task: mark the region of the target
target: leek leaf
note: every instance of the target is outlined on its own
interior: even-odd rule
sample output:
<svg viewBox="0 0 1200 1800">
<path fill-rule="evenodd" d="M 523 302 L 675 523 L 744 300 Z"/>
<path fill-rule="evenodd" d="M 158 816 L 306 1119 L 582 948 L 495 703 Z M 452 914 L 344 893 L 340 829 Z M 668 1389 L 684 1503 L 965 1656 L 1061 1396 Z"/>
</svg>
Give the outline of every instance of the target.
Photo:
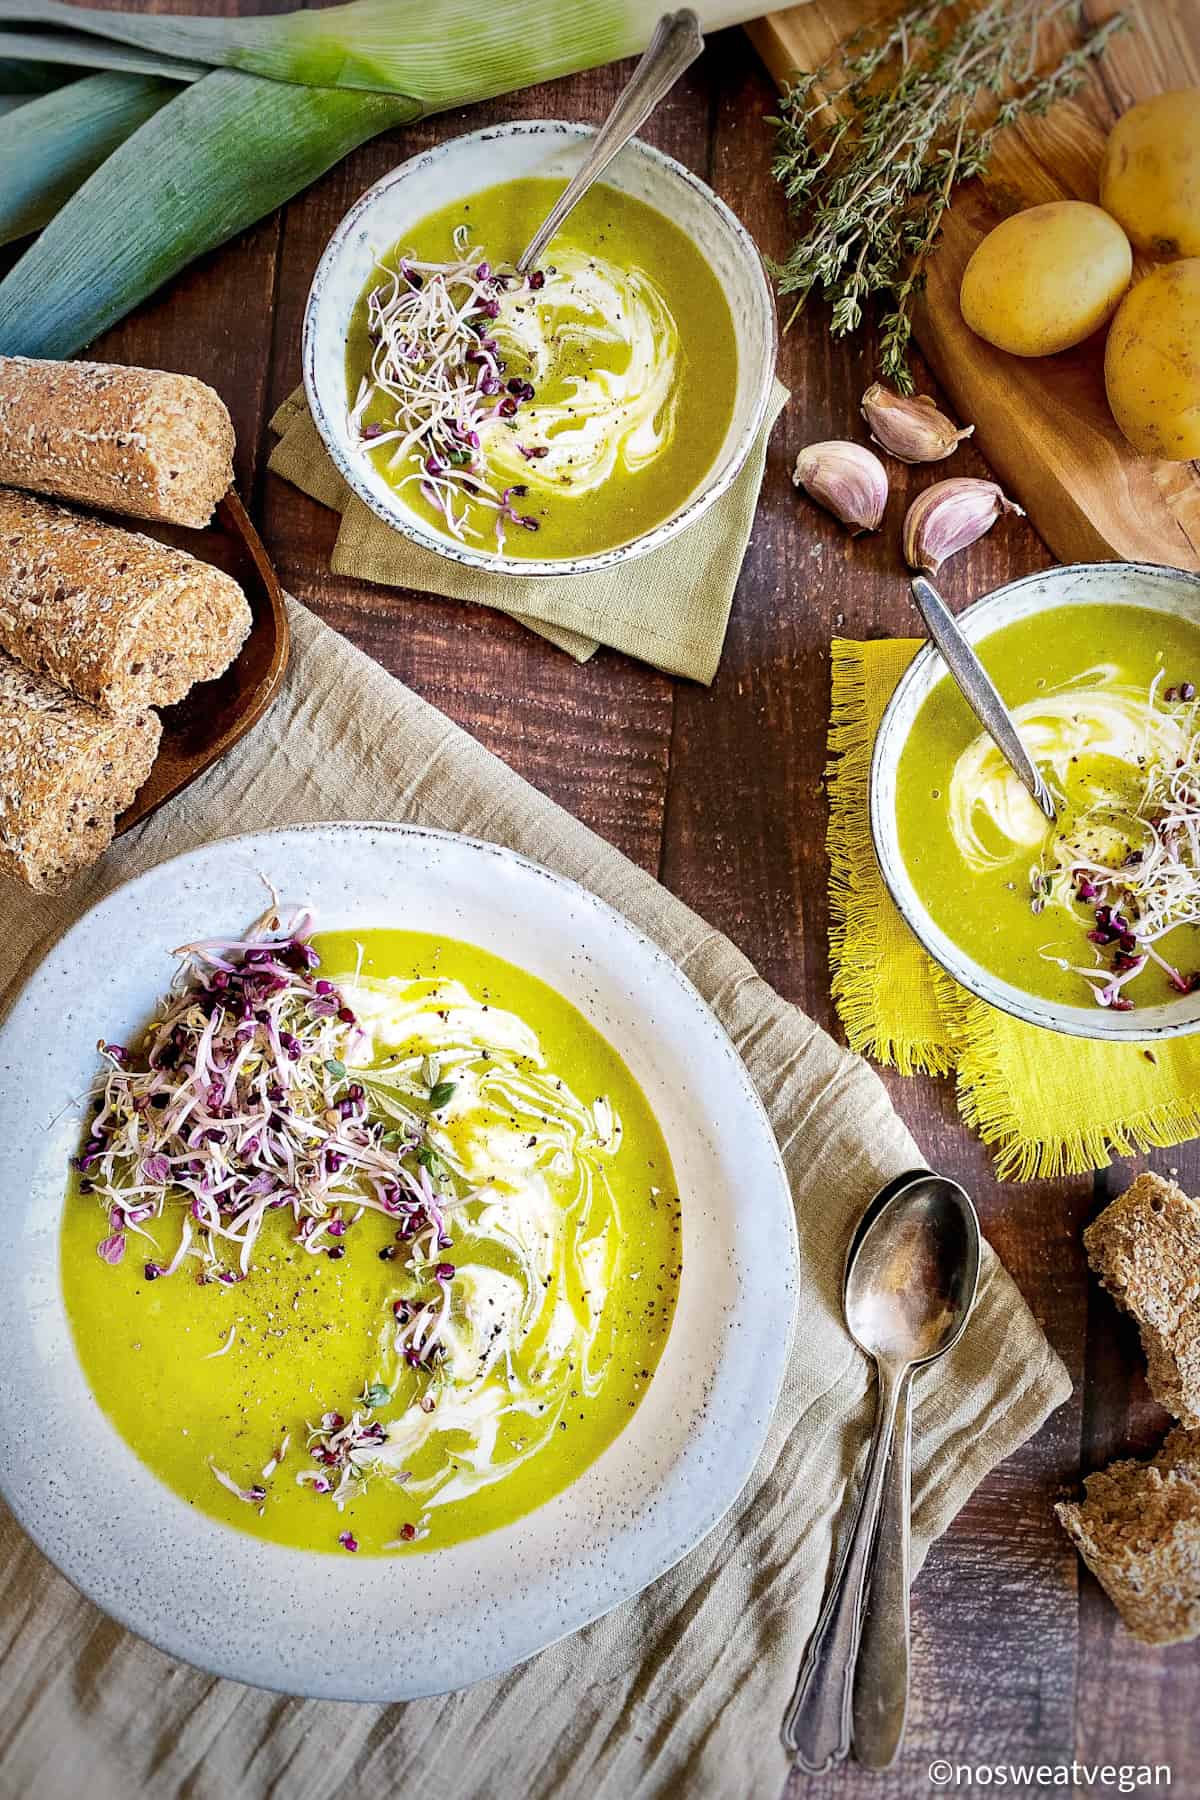
<svg viewBox="0 0 1200 1800">
<path fill-rule="evenodd" d="M 58 213 L 0 284 L 0 353 L 62 358 L 74 354 L 196 257 L 231 238 L 291 198 L 369 136 L 415 117 L 414 102 L 400 98 L 302 89 L 220 69 L 180 91 L 116 149 Z"/>
<path fill-rule="evenodd" d="M 115 69 L 133 73 L 154 74 L 180 81 L 194 80 L 208 72 L 208 65 L 173 58 L 156 52 L 109 42 L 79 33 L 61 32 L 19 32 L 0 25 L 0 69 L 12 58 L 29 59 L 54 64 Z"/>
<path fill-rule="evenodd" d="M 422 113 L 467 103 L 613 61 L 644 49 L 661 8 L 642 0 L 368 0 L 277 15 L 239 18 L 133 14 L 75 6 L 63 0 L 0 0 L 0 20 L 69 27 L 180 56 L 301 84 L 407 94 L 419 101 Z M 711 30 L 767 11 L 764 0 L 694 0 L 702 28 Z"/>
<path fill-rule="evenodd" d="M 124 140 L 179 91 L 175 85 L 149 76 L 109 72 L 87 77 L 40 96 L 27 96 L 19 117 L 0 118 L 0 166 L 7 172 L 0 193 L 0 245 L 39 229 Z"/>
</svg>

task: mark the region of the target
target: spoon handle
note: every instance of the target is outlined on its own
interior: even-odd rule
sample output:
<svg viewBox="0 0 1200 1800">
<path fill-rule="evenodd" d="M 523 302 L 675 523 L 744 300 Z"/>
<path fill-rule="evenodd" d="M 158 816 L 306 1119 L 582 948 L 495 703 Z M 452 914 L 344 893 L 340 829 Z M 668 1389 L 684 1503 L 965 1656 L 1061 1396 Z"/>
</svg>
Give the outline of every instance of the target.
<svg viewBox="0 0 1200 1800">
<path fill-rule="evenodd" d="M 898 1373 L 887 1364 L 879 1364 L 878 1402 L 873 1439 L 860 1499 L 825 1602 L 810 1640 L 782 1729 L 783 1742 L 805 1774 L 822 1774 L 847 1755 L 850 1747 L 852 1680 L 859 1644 L 866 1579 L 878 1527 L 885 1478 L 894 1435 L 899 1389 Z"/>
<path fill-rule="evenodd" d="M 1004 702 L 937 588 L 924 575 L 915 575 L 911 582 L 912 594 L 924 622 L 966 701 L 1045 816 L 1053 823 L 1057 815 L 1055 801 L 1023 743 Z"/>
<path fill-rule="evenodd" d="M 529 270 L 576 204 L 642 124 L 688 66 L 699 56 L 704 46 L 697 15 L 691 9 L 684 9 L 661 16 L 649 43 L 630 80 L 592 143 L 587 159 L 566 188 L 515 266 L 522 275 Z"/>
<path fill-rule="evenodd" d="M 881 1771 L 892 1764 L 903 1740 L 909 1693 L 910 1637 L 911 1370 L 901 1376 L 894 1444 L 887 1468 L 877 1541 L 863 1609 L 862 1634 L 853 1690 L 853 1742 L 856 1759 L 867 1768 Z"/>
</svg>

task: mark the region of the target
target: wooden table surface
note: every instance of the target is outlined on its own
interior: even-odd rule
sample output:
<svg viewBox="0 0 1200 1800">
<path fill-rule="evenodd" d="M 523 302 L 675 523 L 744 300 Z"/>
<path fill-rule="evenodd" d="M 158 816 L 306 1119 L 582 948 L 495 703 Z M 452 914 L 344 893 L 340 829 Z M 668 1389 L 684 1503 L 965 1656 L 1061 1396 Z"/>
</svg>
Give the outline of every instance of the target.
<svg viewBox="0 0 1200 1800">
<path fill-rule="evenodd" d="M 299 380 L 300 324 L 309 282 L 330 233 L 358 194 L 403 158 L 467 129 L 517 115 L 600 121 L 629 70 L 617 66 L 388 134 L 359 150 L 286 209 L 199 263 L 93 347 L 96 357 L 190 372 L 211 382 L 229 403 L 238 433 L 237 481 L 290 591 L 641 865 L 736 942 L 783 994 L 837 1032 L 828 992 L 824 787 L 830 637 L 916 634 L 898 553 L 899 524 L 909 495 L 947 469 L 908 470 L 892 462 L 892 506 L 881 534 L 854 541 L 792 488 L 788 473 L 800 446 L 821 438 L 859 435 L 858 398 L 872 376 L 869 344 L 834 344 L 817 312 L 783 338 L 779 372 L 793 395 L 774 433 L 756 522 L 717 679 L 709 691 L 603 651 L 581 667 L 512 621 L 481 608 L 345 580 L 329 572 L 336 518 L 267 472 L 268 417 Z M 976 1198 L 987 1234 L 1071 1371 L 1075 1393 L 1036 1438 L 985 1482 L 931 1554 L 913 1592 L 914 1690 L 905 1752 L 886 1777 L 849 1767 L 817 1783 L 794 1778 L 789 1794 L 915 1796 L 930 1792 L 929 1762 L 1172 1764 L 1177 1793 L 1200 1787 L 1200 1738 L 1189 1710 L 1196 1694 L 1197 1646 L 1150 1650 L 1131 1640 L 1053 1519 L 1052 1502 L 1080 1476 L 1125 1451 L 1149 1451 L 1166 1423 L 1147 1395 L 1135 1331 L 1087 1276 L 1080 1230 L 1131 1173 L 1122 1163 L 1091 1177 L 1016 1185 L 996 1182 L 987 1153 L 958 1121 L 949 1083 L 889 1077 L 889 1089 L 933 1165 L 960 1179 Z M 770 254 L 782 254 L 789 238 L 784 205 L 770 178 L 772 87 L 743 33 L 718 34 L 644 133 L 711 183 Z M 1009 519 L 942 572 L 955 604 L 1053 560 L 1024 521 Z M 1152 1161 L 1200 1186 L 1200 1151 L 1187 1144 Z M 969 444 L 956 456 L 955 474 L 989 472 Z"/>
</svg>

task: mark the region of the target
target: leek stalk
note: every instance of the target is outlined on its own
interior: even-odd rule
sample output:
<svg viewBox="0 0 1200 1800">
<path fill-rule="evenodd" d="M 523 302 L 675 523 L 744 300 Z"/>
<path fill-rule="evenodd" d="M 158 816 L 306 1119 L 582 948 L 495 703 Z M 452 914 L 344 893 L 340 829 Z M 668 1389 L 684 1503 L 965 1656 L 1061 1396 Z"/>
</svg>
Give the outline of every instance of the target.
<svg viewBox="0 0 1200 1800">
<path fill-rule="evenodd" d="M 322 10 L 249 18 L 205 18 L 101 11 L 53 0 L 0 0 L 0 57 L 53 53 L 14 46 L 34 40 L 80 60 L 138 58 L 121 66 L 182 81 L 195 78 L 111 151 L 0 283 L 0 354 L 71 356 L 185 266 L 280 206 L 371 135 L 449 106 L 465 104 L 632 54 L 645 47 L 659 8 L 650 0 L 418 0 L 357 0 Z M 694 0 L 706 31 L 764 11 L 764 0 Z"/>
<path fill-rule="evenodd" d="M 41 96 L 29 96 L 18 117 L 0 118 L 0 166 L 7 172 L 0 193 L 0 245 L 40 229 L 106 158 L 178 91 L 175 85 L 149 76 L 108 72 L 77 80 Z"/>
<path fill-rule="evenodd" d="M 346 4 L 269 16 L 232 18 L 123 13 L 71 5 L 64 0 L 0 0 L 0 21 L 68 28 L 175 56 L 302 84 L 408 94 L 427 112 L 493 96 L 632 55 L 644 49 L 661 7 L 650 0 L 445 0 L 351 0 Z M 709 31 L 756 16 L 768 8 L 751 0 L 694 0 L 703 30 Z"/>
<path fill-rule="evenodd" d="M 208 65 L 170 57 L 158 52 L 108 41 L 82 33 L 16 31 L 3 26 L 0 30 L 0 67 L 6 66 L 8 58 L 81 68 L 88 67 L 157 75 L 181 81 L 197 79 L 207 72 Z"/>
<path fill-rule="evenodd" d="M 193 259 L 229 239 L 285 202 L 368 137 L 415 116 L 413 103 L 403 98 L 299 88 L 219 69 L 182 90 L 118 147 L 62 208 L 0 284 L 0 353 L 67 358 L 120 318 Z"/>
</svg>

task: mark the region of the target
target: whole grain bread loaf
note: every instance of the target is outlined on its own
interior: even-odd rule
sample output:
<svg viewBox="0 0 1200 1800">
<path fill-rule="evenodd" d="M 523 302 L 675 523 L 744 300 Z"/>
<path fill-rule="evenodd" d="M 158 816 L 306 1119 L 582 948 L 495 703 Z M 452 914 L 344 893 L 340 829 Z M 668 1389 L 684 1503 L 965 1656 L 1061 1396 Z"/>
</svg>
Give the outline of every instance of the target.
<svg viewBox="0 0 1200 1800">
<path fill-rule="evenodd" d="M 1089 1261 L 1104 1286 L 1138 1322 L 1152 1393 L 1167 1410 L 1189 1427 L 1200 1427 L 1200 1201 L 1191 1198 L 1173 1182 L 1146 1172 L 1099 1215 L 1083 1235 Z"/>
<path fill-rule="evenodd" d="M 151 769 L 161 735 L 161 723 L 153 711 L 143 710 L 117 716 L 99 711 L 0 652 L 0 875 L 16 878 L 37 892 L 58 892 L 98 858 L 112 839 L 116 816 L 129 804 Z"/>
<path fill-rule="evenodd" d="M 43 361 L 20 357 L 0 357 L 0 482 L 138 517 L 202 528 L 231 483 L 234 431 L 227 408 L 213 389 L 195 378 L 160 371 L 84 362 Z"/>
<path fill-rule="evenodd" d="M 1123 1460 L 1087 1478 L 1083 1502 L 1058 1504 L 1056 1513 L 1087 1564 L 1112 1599 L 1129 1631 L 1143 1642 L 1164 1645 L 1200 1636 L 1200 1432 L 1176 1427 L 1151 1463 Z"/>
<path fill-rule="evenodd" d="M 0 646 L 34 672 L 50 676 L 80 698 L 113 713 L 169 705 L 181 699 L 194 683 L 214 678 L 230 664 L 249 631 L 252 616 L 240 586 L 225 573 L 178 550 L 11 489 L 0 489 Z"/>
</svg>

